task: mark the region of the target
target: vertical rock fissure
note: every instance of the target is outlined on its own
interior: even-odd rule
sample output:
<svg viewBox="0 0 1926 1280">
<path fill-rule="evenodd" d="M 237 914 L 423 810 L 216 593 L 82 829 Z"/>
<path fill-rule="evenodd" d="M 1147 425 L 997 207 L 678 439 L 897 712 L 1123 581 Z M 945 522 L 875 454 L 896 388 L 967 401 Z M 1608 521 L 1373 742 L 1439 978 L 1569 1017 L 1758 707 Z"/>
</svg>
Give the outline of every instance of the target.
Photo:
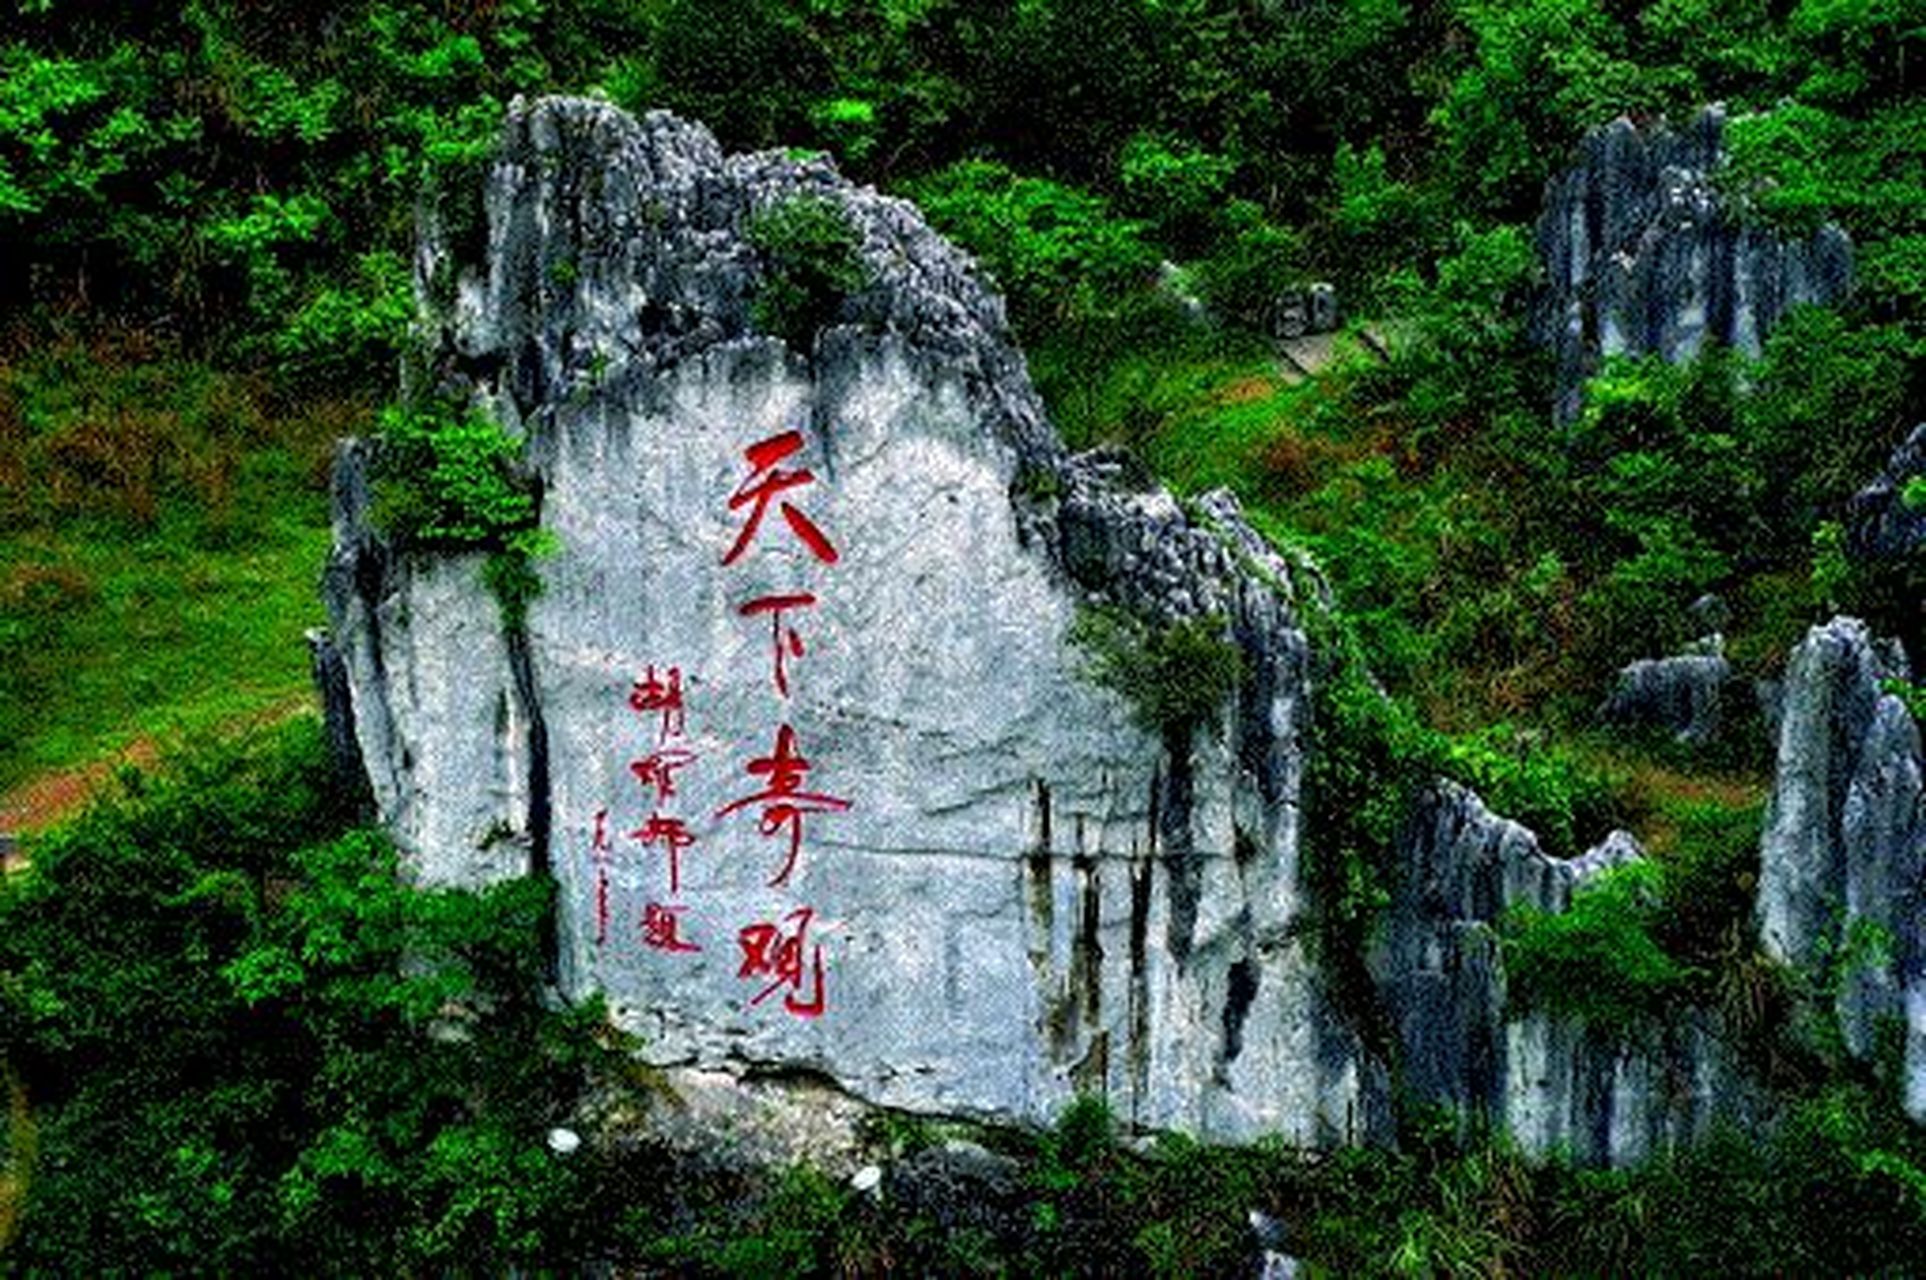
<svg viewBox="0 0 1926 1280">
<path fill-rule="evenodd" d="M 1130 890 L 1128 1024 L 1127 1062 L 1130 1075 L 1130 1115 L 1133 1123 L 1139 1123 L 1148 1086 L 1150 1050 L 1149 1045 L 1150 1023 L 1148 967 L 1148 931 L 1160 815 L 1162 771 L 1153 769 L 1148 798 L 1149 821 L 1146 843 L 1142 849 L 1132 849 Z"/>
<path fill-rule="evenodd" d="M 508 659 L 516 695 L 527 723 L 528 775 L 527 826 L 529 846 L 529 873 L 536 878 L 552 878 L 552 796 L 548 731 L 537 686 L 528 634 L 525 626 L 513 626 L 503 629 Z M 555 909 L 551 909 L 543 929 L 544 965 L 551 982 L 560 978 L 560 945 Z"/>
<path fill-rule="evenodd" d="M 1096 1028 L 1100 1021 L 1103 953 L 1100 936 L 1101 914 L 1101 885 L 1099 871 L 1100 857 L 1079 847 L 1072 865 L 1081 891 L 1081 909 L 1073 951 L 1070 981 L 1073 999 L 1080 1005 L 1083 1021 L 1088 1028 Z"/>
<path fill-rule="evenodd" d="M 1170 957 L 1181 967 L 1188 961 L 1193 945 L 1199 907 L 1201 871 L 1191 826 L 1195 797 L 1195 778 L 1191 751 L 1192 725 L 1184 723 L 1166 727 L 1164 734 L 1165 769 L 1162 801 L 1156 812 L 1156 823 L 1169 883 L 1170 907 L 1166 937 Z"/>
<path fill-rule="evenodd" d="M 1260 971 L 1253 959 L 1246 957 L 1231 964 L 1228 969 L 1226 998 L 1223 1013 L 1223 1040 L 1220 1071 L 1238 1058 L 1243 1048 L 1245 1026 L 1260 986 Z"/>
</svg>

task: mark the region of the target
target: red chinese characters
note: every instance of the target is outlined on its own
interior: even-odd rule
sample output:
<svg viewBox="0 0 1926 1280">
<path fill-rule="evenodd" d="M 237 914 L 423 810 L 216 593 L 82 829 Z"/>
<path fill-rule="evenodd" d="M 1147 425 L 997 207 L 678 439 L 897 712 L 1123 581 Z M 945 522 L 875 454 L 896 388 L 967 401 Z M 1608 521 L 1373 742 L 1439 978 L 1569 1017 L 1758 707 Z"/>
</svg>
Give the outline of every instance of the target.
<svg viewBox="0 0 1926 1280">
<path fill-rule="evenodd" d="M 648 800 L 645 819 L 627 837 L 645 848 L 659 847 L 666 852 L 668 886 L 671 897 L 681 892 L 682 854 L 699 840 L 683 818 L 665 810 L 665 806 L 678 792 L 677 775 L 695 764 L 699 755 L 684 744 L 687 724 L 682 668 L 649 664 L 628 695 L 629 708 L 646 719 L 654 717 L 656 749 L 628 762 L 628 770 Z M 695 952 L 701 948 L 684 937 L 681 931 L 682 904 L 647 901 L 640 922 L 641 943 L 649 949 L 667 952 Z M 598 852 L 598 944 L 608 936 L 607 865 L 609 858 L 606 829 L 608 810 L 597 814 L 596 837 Z"/>
<path fill-rule="evenodd" d="M 634 682 L 629 701 L 631 708 L 641 714 L 657 714 L 660 718 L 658 735 L 659 741 L 682 736 L 687 725 L 683 699 L 681 669 L 674 666 L 668 667 L 664 676 L 658 678 L 654 665 L 650 664 L 642 678 Z"/>
<path fill-rule="evenodd" d="M 789 695 L 786 666 L 786 657 L 802 657 L 806 650 L 799 632 L 785 623 L 785 614 L 791 610 L 813 606 L 816 602 L 815 594 L 807 592 L 760 596 L 740 606 L 739 613 L 746 617 L 770 614 L 774 684 L 779 694 L 785 698 Z"/>
<path fill-rule="evenodd" d="M 748 1003 L 753 1007 L 785 988 L 784 1007 L 792 1014 L 807 1018 L 819 1017 L 826 1008 L 822 946 L 808 944 L 807 931 L 815 913 L 807 906 L 787 914 L 782 923 L 795 925 L 792 933 L 773 922 L 761 922 L 745 926 L 737 936 L 742 956 L 738 977 L 770 980 Z"/>
<path fill-rule="evenodd" d="M 813 482 L 814 474 L 806 468 L 786 470 L 776 465 L 804 448 L 801 432 L 792 429 L 753 444 L 743 451 L 752 469 L 751 475 L 739 484 L 727 503 L 731 511 L 750 508 L 735 541 L 721 561 L 726 566 L 737 562 L 755 536 L 771 502 L 786 491 Z M 779 510 L 789 527 L 819 561 L 832 565 L 839 558 L 835 547 L 807 515 L 787 500 L 778 501 Z"/>
<path fill-rule="evenodd" d="M 729 803 L 716 812 L 719 818 L 752 806 L 761 805 L 760 832 L 767 838 L 787 828 L 789 838 L 787 856 L 777 874 L 768 882 L 771 887 L 786 884 L 795 867 L 802 845 L 803 815 L 848 810 L 850 801 L 823 793 L 803 791 L 804 778 L 811 766 L 809 760 L 796 751 L 796 736 L 790 725 L 779 725 L 774 750 L 769 756 L 752 759 L 745 768 L 748 773 L 768 779 L 764 789 Z"/>
<path fill-rule="evenodd" d="M 612 850 L 607 835 L 607 822 L 608 812 L 606 807 L 595 814 L 592 842 L 592 856 L 596 870 L 595 900 L 596 942 L 598 947 L 606 944 L 610 917 L 610 895 L 609 872 Z"/>
<path fill-rule="evenodd" d="M 674 774 L 696 761 L 696 753 L 683 748 L 667 748 L 650 754 L 642 759 L 630 762 L 629 768 L 639 784 L 654 791 L 657 805 L 675 795 Z"/>
<path fill-rule="evenodd" d="M 661 844 L 666 847 L 669 859 L 670 879 L 671 894 L 680 893 L 680 858 L 683 850 L 696 843 L 696 837 L 688 831 L 683 819 L 652 813 L 643 826 L 629 835 L 645 846 Z"/>
<path fill-rule="evenodd" d="M 771 887 L 787 886 L 800 861 L 806 816 L 849 810 L 850 800 L 807 787 L 811 762 L 801 753 L 794 728 L 784 721 L 776 726 L 772 750 L 745 762 L 745 771 L 759 788 L 724 805 L 714 814 L 718 820 L 743 810 L 756 810 L 762 837 L 786 838 L 781 865 L 767 883 Z M 840 556 L 827 536 L 797 505 L 782 496 L 814 482 L 815 474 L 806 467 L 781 465 L 804 448 L 802 432 L 790 429 L 754 443 L 743 451 L 751 471 L 728 499 L 729 511 L 743 514 L 735 540 L 722 557 L 724 567 L 737 563 L 754 542 L 773 501 L 789 529 L 821 566 L 835 566 Z M 738 935 L 743 957 L 739 976 L 766 982 L 749 1003 L 757 1006 L 782 990 L 786 1010 L 797 1017 L 819 1017 L 825 1008 L 823 948 L 806 940 L 815 909 L 803 905 L 782 918 L 782 924 L 764 921 L 745 926 Z M 779 699 L 791 697 L 791 663 L 808 651 L 795 620 L 800 611 L 815 608 L 819 599 L 813 590 L 793 589 L 760 594 L 737 606 L 743 619 L 768 619 L 772 682 Z"/>
<path fill-rule="evenodd" d="M 642 943 L 649 949 L 674 953 L 689 953 L 702 951 L 700 946 L 683 938 L 680 931 L 681 915 L 687 908 L 680 905 L 666 905 L 651 901 L 646 904 L 642 921 Z"/>
</svg>

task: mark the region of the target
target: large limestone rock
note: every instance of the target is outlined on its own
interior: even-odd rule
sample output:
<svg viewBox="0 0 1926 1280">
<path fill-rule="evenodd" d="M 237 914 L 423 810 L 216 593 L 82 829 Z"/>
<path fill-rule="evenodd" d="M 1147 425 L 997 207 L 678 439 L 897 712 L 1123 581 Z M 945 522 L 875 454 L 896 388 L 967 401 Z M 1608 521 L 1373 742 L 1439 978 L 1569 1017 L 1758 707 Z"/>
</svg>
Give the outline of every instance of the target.
<svg viewBox="0 0 1926 1280">
<path fill-rule="evenodd" d="M 1714 183 L 1722 154 L 1723 110 L 1712 106 L 1685 128 L 1641 130 L 1624 117 L 1586 136 L 1577 165 L 1550 183 L 1537 235 L 1549 278 L 1549 294 L 1540 325 L 1558 363 L 1557 418 L 1564 423 L 1578 416 L 1581 384 L 1605 356 L 1655 354 L 1673 363 L 1685 362 L 1714 342 L 1756 357 L 1775 322 L 1793 305 L 1832 302 L 1848 291 L 1851 274 L 1850 244 L 1842 230 L 1829 224 L 1805 240 L 1789 241 L 1734 219 Z"/>
<path fill-rule="evenodd" d="M 1508 1133 L 1524 1152 L 1539 1156 L 1562 1153 L 1580 1162 L 1624 1166 L 1694 1140 L 1717 1122 L 1742 1122 L 1755 1101 L 1707 1017 L 1696 1015 L 1631 1036 L 1609 1034 L 1576 1018 L 1510 1006 L 1497 932 L 1505 911 L 1521 906 L 1562 913 L 1576 888 L 1606 870 L 1644 856 L 1630 834 L 1619 830 L 1577 858 L 1561 859 L 1544 854 L 1530 830 L 1490 812 L 1475 794 L 1453 783 L 1437 783 L 1422 796 L 1399 846 L 1399 875 L 1371 967 L 1396 1037 L 1400 1090 L 1407 1101 L 1438 1106 Z"/>
<path fill-rule="evenodd" d="M 1857 619 L 1837 618 L 1812 630 L 1790 659 L 1784 684 L 1776 779 L 1762 842 L 1757 910 L 1762 944 L 1770 955 L 1835 985 L 1837 1019 L 1846 1047 L 1858 1057 L 1874 1054 L 1882 1021 L 1905 1033 L 1907 1108 L 1915 1118 L 1926 1118 L 1926 919 L 1922 919 L 1921 876 L 1926 867 L 1926 797 L 1922 793 L 1922 755 L 1918 727 L 1900 699 L 1882 688 L 1882 681 L 1907 677 L 1906 657 L 1896 644 L 1881 644 Z"/>
<path fill-rule="evenodd" d="M 1611 691 L 1600 711 L 1600 718 L 1612 725 L 1668 731 L 1681 743 L 1704 744 L 1716 738 L 1726 718 L 1727 689 L 1733 684 L 1733 670 L 1723 651 L 1723 638 L 1716 635 L 1698 640 L 1688 652 L 1657 659 L 1640 659 L 1619 670 Z"/>
<path fill-rule="evenodd" d="M 383 816 L 423 880 L 469 886 L 537 869 L 560 883 L 557 980 L 572 997 L 598 991 L 657 1063 L 815 1072 L 873 1103 L 994 1118 L 1048 1118 L 1077 1090 L 1104 1092 L 1129 1121 L 1228 1139 L 1273 1132 L 1304 1143 L 1358 1140 L 1384 1113 L 1384 1089 L 1312 966 L 1297 872 L 1308 662 L 1293 574 L 1220 495 L 1189 511 L 1104 457 L 1069 457 L 1045 424 L 997 300 L 907 204 L 848 186 L 827 163 L 770 153 L 724 158 L 709 133 L 660 112 L 639 120 L 598 102 L 550 99 L 514 106 L 488 180 L 479 236 L 428 235 L 419 257 L 431 378 L 482 402 L 526 439 L 544 526 L 560 539 L 523 628 L 506 628 L 475 557 L 392 548 L 371 525 L 364 451 L 342 454 L 327 598 L 359 747 Z M 1082 606 L 1119 605 L 1154 625 L 1209 616 L 1243 657 L 1238 693 L 1194 732 L 1142 728 L 1125 696 L 1087 680 L 1069 631 Z M 869 279 L 799 351 L 756 330 L 751 309 L 772 268 L 744 236 L 751 216 L 801 195 L 830 202 L 857 232 Z"/>
</svg>

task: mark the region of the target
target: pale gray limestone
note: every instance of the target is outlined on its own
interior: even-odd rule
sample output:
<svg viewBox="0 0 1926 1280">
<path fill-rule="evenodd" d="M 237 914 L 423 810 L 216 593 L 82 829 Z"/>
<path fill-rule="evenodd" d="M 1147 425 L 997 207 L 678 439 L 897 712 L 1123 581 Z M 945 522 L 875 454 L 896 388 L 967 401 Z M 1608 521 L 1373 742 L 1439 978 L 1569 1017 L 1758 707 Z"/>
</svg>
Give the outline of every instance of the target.
<svg viewBox="0 0 1926 1280">
<path fill-rule="evenodd" d="M 1843 231 L 1829 223 L 1804 240 L 1789 240 L 1735 218 L 1717 184 L 1723 153 L 1724 110 L 1714 105 L 1684 127 L 1641 129 L 1622 117 L 1586 136 L 1576 165 L 1549 184 L 1537 234 L 1549 285 L 1538 328 L 1558 360 L 1556 416 L 1563 423 L 1577 418 L 1583 379 L 1596 372 L 1603 356 L 1656 355 L 1674 364 L 1689 360 L 1713 342 L 1755 357 L 1778 320 L 1795 305 L 1838 301 L 1851 287 L 1851 245 Z"/>
<path fill-rule="evenodd" d="M 573 997 L 598 991 L 655 1062 L 721 1069 L 764 1063 L 818 1071 L 871 1103 L 993 1118 L 1047 1120 L 1078 1090 L 1105 1093 L 1128 1122 L 1233 1139 L 1274 1132 L 1309 1144 L 1361 1139 L 1383 1096 L 1311 961 L 1297 869 L 1307 659 L 1291 568 L 1243 525 L 1233 499 L 1217 494 L 1188 511 L 1105 456 L 1070 458 L 1046 426 L 997 300 L 907 204 L 848 186 L 826 162 L 769 154 L 723 157 L 706 131 L 658 112 L 639 121 L 595 101 L 551 99 L 514 106 L 485 190 L 486 229 L 466 258 L 456 237 L 428 234 L 419 255 L 428 378 L 479 401 L 526 438 L 544 526 L 560 540 L 522 631 L 506 629 L 471 557 L 390 548 L 372 531 L 361 451 L 343 454 L 328 595 L 358 738 L 382 813 L 419 878 L 464 886 L 543 869 L 560 883 L 558 982 Z M 1068 633 L 1080 607 L 1115 603 L 1154 624 L 1212 616 L 1243 655 L 1246 676 L 1232 704 L 1192 734 L 1140 728 L 1125 697 L 1090 682 Z M 857 230 L 870 280 L 801 351 L 754 330 L 751 302 L 767 268 L 742 233 L 752 213 L 802 193 L 833 202 Z M 728 810 L 764 787 L 781 725 L 807 764 L 801 850 L 786 881 L 787 829 L 759 803 Z M 813 477 L 777 494 L 739 557 L 726 564 L 755 502 L 730 502 L 760 475 L 744 451 L 793 430 L 799 450 L 773 465 Z M 679 678 L 684 719 L 637 709 L 639 683 Z M 644 784 L 634 766 L 665 750 L 685 752 L 670 795 Z M 686 824 L 672 887 L 668 843 L 634 838 L 657 817 Z M 742 609 L 758 597 L 813 594 L 778 620 Z M 781 511 L 788 501 L 837 553 L 828 564 Z"/>
<path fill-rule="evenodd" d="M 1915 1118 L 1926 1117 L 1926 931 L 1921 913 L 1921 874 L 1926 865 L 1926 798 L 1922 792 L 1922 755 L 1919 728 L 1898 697 L 1882 687 L 1885 681 L 1908 676 L 1906 657 L 1896 644 L 1882 643 L 1857 619 L 1837 618 L 1811 631 L 1791 657 L 1784 685 L 1776 777 L 1762 844 L 1757 910 L 1761 941 L 1768 954 L 1816 978 L 1823 990 L 1835 990 L 1834 1009 L 1847 1051 L 1862 1058 L 1875 1054 L 1885 1024 L 1905 1047 L 1906 1103 Z"/>
</svg>

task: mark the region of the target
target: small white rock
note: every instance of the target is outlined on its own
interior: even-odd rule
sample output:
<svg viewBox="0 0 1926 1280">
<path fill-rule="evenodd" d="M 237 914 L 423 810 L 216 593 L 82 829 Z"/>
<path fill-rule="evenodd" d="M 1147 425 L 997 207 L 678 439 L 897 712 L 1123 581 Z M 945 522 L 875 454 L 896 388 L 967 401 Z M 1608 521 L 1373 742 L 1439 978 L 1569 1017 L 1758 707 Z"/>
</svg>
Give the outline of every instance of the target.
<svg viewBox="0 0 1926 1280">
<path fill-rule="evenodd" d="M 552 1151 L 560 1155 L 568 1155 L 578 1150 L 582 1142 L 580 1135 L 571 1129 L 564 1127 L 557 1127 L 548 1131 L 547 1144 Z"/>
<path fill-rule="evenodd" d="M 850 1179 L 850 1186 L 856 1191 L 862 1193 L 874 1193 L 880 1187 L 884 1172 L 878 1165 L 870 1164 L 858 1170 Z"/>
</svg>

